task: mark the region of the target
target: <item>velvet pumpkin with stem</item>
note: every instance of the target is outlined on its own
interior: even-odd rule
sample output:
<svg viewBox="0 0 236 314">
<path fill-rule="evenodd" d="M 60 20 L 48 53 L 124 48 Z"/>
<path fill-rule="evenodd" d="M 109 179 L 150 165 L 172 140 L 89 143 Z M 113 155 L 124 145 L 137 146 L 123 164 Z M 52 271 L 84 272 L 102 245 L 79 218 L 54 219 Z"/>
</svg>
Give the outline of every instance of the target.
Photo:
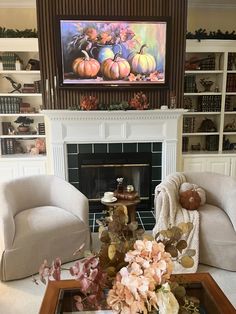
<svg viewBox="0 0 236 314">
<path fill-rule="evenodd" d="M 131 72 L 135 74 L 141 74 L 146 75 L 150 74 L 155 71 L 156 71 L 156 61 L 154 57 L 152 55 L 145 52 L 147 45 L 145 44 L 143 45 L 142 45 L 139 52 L 131 53 L 128 58 L 131 68 Z"/>
<path fill-rule="evenodd" d="M 82 50 L 82 52 L 84 55 L 84 57 L 77 58 L 73 61 L 72 66 L 73 72 L 81 78 L 92 78 L 96 77 L 100 69 L 100 65 L 98 61 L 95 59 L 89 57 L 88 53 L 84 50 Z"/>
<path fill-rule="evenodd" d="M 130 66 L 128 62 L 128 61 L 123 58 L 119 57 L 121 55 L 118 53 L 116 54 L 115 54 L 114 58 L 109 58 L 102 62 L 101 67 L 101 72 L 105 79 L 112 80 L 118 80 L 125 79 L 130 73 Z"/>
</svg>

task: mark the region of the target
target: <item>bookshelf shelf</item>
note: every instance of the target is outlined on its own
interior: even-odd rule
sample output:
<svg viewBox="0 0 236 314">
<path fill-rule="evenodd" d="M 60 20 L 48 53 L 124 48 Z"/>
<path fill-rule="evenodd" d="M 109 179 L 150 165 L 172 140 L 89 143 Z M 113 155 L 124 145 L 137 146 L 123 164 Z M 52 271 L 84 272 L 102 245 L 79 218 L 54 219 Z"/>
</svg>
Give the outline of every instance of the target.
<svg viewBox="0 0 236 314">
<path fill-rule="evenodd" d="M 205 92 L 189 93 L 185 92 L 184 95 L 187 96 L 203 96 L 210 95 L 208 96 L 215 95 L 222 95 L 222 93 L 218 92 Z"/>
<path fill-rule="evenodd" d="M 205 116 L 206 115 L 219 115 L 222 113 L 220 112 L 186 112 L 182 115 L 190 116 L 201 115 Z"/>
<path fill-rule="evenodd" d="M 40 113 L 12 113 L 6 114 L 2 113 L 1 116 L 4 117 L 16 117 L 21 116 L 36 117 L 44 117 L 44 114 Z"/>
<path fill-rule="evenodd" d="M 225 72 L 222 70 L 191 70 L 193 71 L 189 70 L 187 70 L 186 69 L 185 74 L 222 74 Z M 235 72 L 236 74 L 236 71 Z"/>
<path fill-rule="evenodd" d="M 198 136 L 213 135 L 219 135 L 219 132 L 197 132 L 193 133 L 184 133 L 181 135 L 186 136 Z"/>
<path fill-rule="evenodd" d="M 6 155 L 1 155 L 0 157 L 0 161 L 9 160 L 13 160 L 15 161 L 20 160 L 18 161 L 25 160 L 29 160 L 34 161 L 36 160 L 41 161 L 45 161 L 47 160 L 47 156 L 45 154 L 41 154 L 36 156 L 28 153 L 23 153 L 25 154 L 18 154 L 10 155 L 12 154 Z"/>
<path fill-rule="evenodd" d="M 38 70 L 29 70 L 31 71 L 25 70 L 2 70 L 1 69 L 0 74 L 10 74 L 25 75 L 40 75 L 40 71 Z"/>
<path fill-rule="evenodd" d="M 21 97 L 42 97 L 42 94 L 40 93 L 0 93 L 0 98 L 1 96 L 14 97 L 16 96 Z"/>
<path fill-rule="evenodd" d="M 41 135 L 37 134 L 31 135 L 18 134 L 16 135 L 0 135 L 0 138 L 3 138 L 8 139 L 6 138 L 10 139 L 8 138 L 21 139 L 30 139 L 43 138 L 47 137 L 45 135 Z"/>
</svg>

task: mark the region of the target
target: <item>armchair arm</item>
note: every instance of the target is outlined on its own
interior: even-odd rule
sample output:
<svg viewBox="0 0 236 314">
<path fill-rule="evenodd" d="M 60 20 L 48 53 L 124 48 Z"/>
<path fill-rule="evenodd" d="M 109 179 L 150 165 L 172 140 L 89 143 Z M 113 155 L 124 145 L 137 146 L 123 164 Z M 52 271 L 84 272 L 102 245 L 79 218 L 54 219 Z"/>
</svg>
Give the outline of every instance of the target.
<svg viewBox="0 0 236 314">
<path fill-rule="evenodd" d="M 57 178 L 52 182 L 51 188 L 54 186 L 53 190 L 51 190 L 51 204 L 62 208 L 66 210 L 81 219 L 84 223 L 88 225 L 89 206 L 87 197 L 84 195 L 72 185 L 66 181 L 56 177 L 53 178 Z"/>
</svg>

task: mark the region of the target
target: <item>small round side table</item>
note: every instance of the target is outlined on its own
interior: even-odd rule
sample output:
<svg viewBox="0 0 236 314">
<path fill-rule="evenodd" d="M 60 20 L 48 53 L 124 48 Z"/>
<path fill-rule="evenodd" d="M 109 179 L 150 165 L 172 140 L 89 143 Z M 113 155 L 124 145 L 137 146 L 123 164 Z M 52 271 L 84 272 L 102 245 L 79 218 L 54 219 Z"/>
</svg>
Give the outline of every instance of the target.
<svg viewBox="0 0 236 314">
<path fill-rule="evenodd" d="M 131 200 L 117 199 L 117 201 L 115 202 L 103 202 L 101 199 L 101 203 L 107 207 L 109 210 L 112 207 L 121 205 L 125 205 L 127 207 L 129 219 L 129 222 L 136 222 L 136 206 L 139 202 L 140 204 L 140 198 L 135 198 L 137 199 Z"/>
</svg>

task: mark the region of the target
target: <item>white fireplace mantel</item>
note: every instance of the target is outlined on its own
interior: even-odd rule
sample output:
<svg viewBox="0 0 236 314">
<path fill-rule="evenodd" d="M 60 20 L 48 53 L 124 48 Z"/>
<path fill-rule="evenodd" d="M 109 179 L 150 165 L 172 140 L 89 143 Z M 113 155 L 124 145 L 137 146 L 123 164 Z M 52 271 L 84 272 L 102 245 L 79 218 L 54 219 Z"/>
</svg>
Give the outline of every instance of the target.
<svg viewBox="0 0 236 314">
<path fill-rule="evenodd" d="M 67 172 L 66 145 L 70 143 L 118 143 L 141 142 L 162 142 L 162 179 L 164 179 L 167 175 L 176 171 L 178 149 L 177 145 L 179 140 L 179 126 L 181 122 L 181 118 L 185 110 L 184 109 L 166 110 L 155 109 L 155 110 L 113 111 L 82 111 L 60 110 L 44 110 L 41 112 L 45 115 L 46 125 L 48 133 L 48 141 L 50 164 L 52 173 L 67 180 Z"/>
</svg>

